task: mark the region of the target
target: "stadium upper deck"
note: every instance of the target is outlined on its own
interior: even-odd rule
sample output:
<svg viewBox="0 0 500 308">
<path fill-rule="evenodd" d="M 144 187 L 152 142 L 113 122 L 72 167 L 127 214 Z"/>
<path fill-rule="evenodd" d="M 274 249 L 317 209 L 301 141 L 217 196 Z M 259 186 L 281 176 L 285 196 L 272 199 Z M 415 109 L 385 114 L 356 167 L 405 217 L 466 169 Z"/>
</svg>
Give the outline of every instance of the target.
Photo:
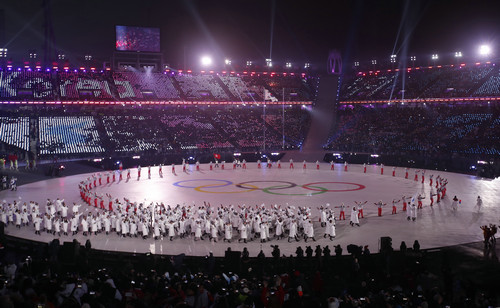
<svg viewBox="0 0 500 308">
<path fill-rule="evenodd" d="M 204 104 L 208 103 L 217 104 L 263 103 L 310 104 L 314 98 L 316 85 L 315 78 L 308 77 L 304 74 L 262 72 L 264 73 L 248 72 L 236 73 L 232 72 L 214 73 L 213 72 L 196 74 L 177 72 L 151 73 L 141 72 L 99 72 L 82 70 L 46 71 L 39 70 L 35 71 L 18 69 L 0 70 L 0 101 L 17 103 L 21 102 L 30 104 L 59 102 L 85 104 L 92 103 L 103 104 L 107 103 L 114 104 L 137 102 L 148 104 Z"/>
<path fill-rule="evenodd" d="M 354 75 L 344 77 L 340 91 L 340 103 L 383 103 L 403 101 L 408 102 L 459 102 L 500 100 L 500 71 L 498 66 L 494 63 L 489 62 L 479 63 L 449 65 L 443 66 L 432 66 L 409 68 L 404 70 L 398 69 L 378 70 L 363 72 L 358 72 Z"/>
</svg>

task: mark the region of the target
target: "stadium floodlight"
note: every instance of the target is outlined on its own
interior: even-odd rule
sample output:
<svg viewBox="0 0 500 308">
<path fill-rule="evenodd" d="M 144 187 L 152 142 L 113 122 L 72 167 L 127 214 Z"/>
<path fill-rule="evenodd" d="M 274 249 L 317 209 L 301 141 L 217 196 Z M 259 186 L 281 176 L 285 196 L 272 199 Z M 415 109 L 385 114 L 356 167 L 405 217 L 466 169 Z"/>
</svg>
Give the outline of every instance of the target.
<svg viewBox="0 0 500 308">
<path fill-rule="evenodd" d="M 461 51 L 457 51 L 456 53 L 455 51 L 455 57 L 457 58 L 461 58 L 462 56 L 462 52 Z"/>
<path fill-rule="evenodd" d="M 396 57 L 398 57 L 394 54 L 393 53 L 390 57 L 390 61 L 391 63 L 395 63 L 396 61 Z"/>
<path fill-rule="evenodd" d="M 373 65 L 376 65 L 377 63 L 377 59 L 376 61 L 375 59 L 371 61 L 372 66 Z"/>
<path fill-rule="evenodd" d="M 490 54 L 491 52 L 491 47 L 488 45 L 481 45 L 479 48 L 479 54 L 482 56 L 486 56 Z"/>
<path fill-rule="evenodd" d="M 58 59 L 63 60 L 65 59 L 65 54 L 58 54 Z"/>
<path fill-rule="evenodd" d="M 354 64 L 355 67 L 359 67 L 359 63 L 360 65 L 359 61 L 355 61 Z"/>
<path fill-rule="evenodd" d="M 414 62 L 416 61 L 416 56 L 411 56 L 410 59 L 413 63 Z"/>
<path fill-rule="evenodd" d="M 3 57 L 7 57 L 7 55 L 8 49 L 6 48 L 0 48 L 0 58 Z"/>
<path fill-rule="evenodd" d="M 271 58 L 267 58 L 266 60 L 265 58 L 266 64 L 267 67 L 272 67 L 272 59 Z"/>
<path fill-rule="evenodd" d="M 85 60 L 87 61 L 91 61 L 92 60 L 92 56 L 90 55 L 85 55 Z"/>
<path fill-rule="evenodd" d="M 212 60 L 211 57 L 207 56 L 203 56 L 202 58 L 201 56 L 201 64 L 204 66 L 208 66 L 212 64 Z"/>
<path fill-rule="evenodd" d="M 247 60 L 246 63 L 247 66 L 252 66 L 253 62 L 249 60 Z"/>
<path fill-rule="evenodd" d="M 432 54 L 431 59 L 434 60 L 438 60 L 439 58 L 438 54 Z"/>
<path fill-rule="evenodd" d="M 310 63 L 308 62 L 307 61 L 304 65 L 304 67 L 305 69 L 310 68 Z"/>
<path fill-rule="evenodd" d="M 291 68 L 292 67 L 292 63 L 290 62 L 286 62 L 286 66 L 285 64 L 286 68 Z"/>
<path fill-rule="evenodd" d="M 227 65 L 231 65 L 232 61 L 229 59 L 225 59 L 225 64 Z"/>
</svg>

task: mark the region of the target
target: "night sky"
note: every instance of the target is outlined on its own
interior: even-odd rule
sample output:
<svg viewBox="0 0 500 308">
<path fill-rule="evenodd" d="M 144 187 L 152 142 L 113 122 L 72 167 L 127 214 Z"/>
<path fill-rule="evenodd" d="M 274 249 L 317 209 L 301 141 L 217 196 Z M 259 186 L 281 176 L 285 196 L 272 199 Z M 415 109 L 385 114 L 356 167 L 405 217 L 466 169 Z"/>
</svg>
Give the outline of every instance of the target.
<svg viewBox="0 0 500 308">
<path fill-rule="evenodd" d="M 130 0 L 52 0 L 52 17 L 57 50 L 61 50 L 74 63 L 88 53 L 98 60 L 108 60 L 115 48 L 115 25 L 158 27 L 161 31 L 161 48 L 166 62 L 175 67 L 181 67 L 186 60 L 188 66 L 194 66 L 202 54 L 209 54 L 220 63 L 226 56 L 238 64 L 250 60 L 263 62 L 271 53 L 271 30 L 273 28 L 272 57 L 275 62 L 290 61 L 302 65 L 307 61 L 320 65 L 325 64 L 329 49 L 339 49 L 347 61 L 359 60 L 366 61 L 372 58 L 386 59 L 394 50 L 400 55 L 405 49 L 401 47 L 406 38 L 408 55 L 417 55 L 422 59 L 436 52 L 444 57 L 458 50 L 467 55 L 475 54 L 478 44 L 487 43 L 500 53 L 500 1 L 430 0 L 370 0 L 309 1 L 277 0 L 178 0 L 174 1 Z M 35 50 L 41 55 L 44 38 L 42 0 L 4 0 L 0 5 L 5 19 L 0 39 L 2 44 L 9 49 L 9 57 L 19 60 L 28 56 L 28 50 Z"/>
</svg>

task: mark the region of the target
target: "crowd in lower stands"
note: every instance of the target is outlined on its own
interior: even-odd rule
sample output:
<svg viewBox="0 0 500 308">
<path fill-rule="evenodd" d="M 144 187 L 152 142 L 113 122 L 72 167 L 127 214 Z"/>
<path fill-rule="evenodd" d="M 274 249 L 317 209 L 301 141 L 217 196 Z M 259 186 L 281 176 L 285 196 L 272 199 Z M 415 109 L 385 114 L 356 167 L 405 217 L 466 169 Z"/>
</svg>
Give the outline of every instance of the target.
<svg viewBox="0 0 500 308">
<path fill-rule="evenodd" d="M 496 106 L 486 104 L 482 106 L 476 105 L 446 106 L 434 105 L 415 107 L 408 107 L 394 106 L 375 108 L 368 106 L 347 107 L 339 111 L 338 124 L 335 130 L 325 146 L 328 149 L 353 152 L 365 152 L 383 154 L 398 154 L 419 153 L 429 156 L 438 155 L 443 153 L 452 154 L 496 155 L 500 154 L 499 138 L 500 130 L 500 109 Z"/>
<path fill-rule="evenodd" d="M 129 153 L 146 153 L 152 151 L 166 152 L 191 150 L 206 151 L 258 151 L 264 149 L 296 149 L 301 146 L 306 136 L 310 121 L 309 113 L 300 107 L 290 107 L 279 106 L 203 107 L 180 107 L 108 110 L 98 114 L 82 110 L 81 114 L 69 115 L 61 115 L 57 111 L 52 117 L 50 111 L 45 110 L 39 115 L 34 111 L 28 116 L 8 116 L 0 118 L 0 140 L 3 144 L 17 147 L 20 151 L 32 151 L 34 147 L 30 147 L 30 137 L 36 140 L 38 153 L 42 155 L 93 154 L 110 153 L 114 154 Z"/>
</svg>

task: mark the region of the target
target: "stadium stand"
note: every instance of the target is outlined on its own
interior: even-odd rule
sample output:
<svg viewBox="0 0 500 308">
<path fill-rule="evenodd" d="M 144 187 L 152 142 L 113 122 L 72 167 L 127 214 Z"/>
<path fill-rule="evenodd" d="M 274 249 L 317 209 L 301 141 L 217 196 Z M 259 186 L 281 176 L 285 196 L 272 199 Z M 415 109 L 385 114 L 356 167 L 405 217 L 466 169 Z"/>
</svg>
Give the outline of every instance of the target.
<svg viewBox="0 0 500 308">
<path fill-rule="evenodd" d="M 499 94 L 499 69 L 493 64 L 463 64 L 443 67 L 424 67 L 416 69 L 409 68 L 407 71 L 399 70 L 373 71 L 366 73 L 358 72 L 356 76 L 346 76 L 343 81 L 340 92 L 340 101 L 352 101 L 375 100 L 426 98 L 480 97 Z"/>
<path fill-rule="evenodd" d="M 24 100 L 28 99 L 33 100 L 47 100 L 54 99 L 54 87 L 50 73 L 30 71 L 0 71 L 0 100 L 10 100 L 14 99 L 19 100 Z"/>
<path fill-rule="evenodd" d="M 5 144 L 13 146 L 20 149 L 20 150 L 27 151 L 29 150 L 30 131 L 29 118 L 27 117 L 0 117 L 0 141 Z"/>
<path fill-rule="evenodd" d="M 100 141 L 94 118 L 90 116 L 77 116 L 71 117 L 39 117 L 39 148 L 40 154 L 69 154 L 88 153 L 86 154 L 102 153 L 104 149 Z"/>
<path fill-rule="evenodd" d="M 338 127 L 324 147 L 331 150 L 388 154 L 416 152 L 428 155 L 433 155 L 442 153 L 479 154 L 496 155 L 500 154 L 500 146 L 495 141 L 494 136 L 499 133 L 498 126 L 500 115 L 499 107 L 466 105 L 458 106 L 446 106 L 435 105 L 419 107 L 403 107 L 399 106 L 385 107 L 356 106 L 339 111 Z"/>
</svg>

